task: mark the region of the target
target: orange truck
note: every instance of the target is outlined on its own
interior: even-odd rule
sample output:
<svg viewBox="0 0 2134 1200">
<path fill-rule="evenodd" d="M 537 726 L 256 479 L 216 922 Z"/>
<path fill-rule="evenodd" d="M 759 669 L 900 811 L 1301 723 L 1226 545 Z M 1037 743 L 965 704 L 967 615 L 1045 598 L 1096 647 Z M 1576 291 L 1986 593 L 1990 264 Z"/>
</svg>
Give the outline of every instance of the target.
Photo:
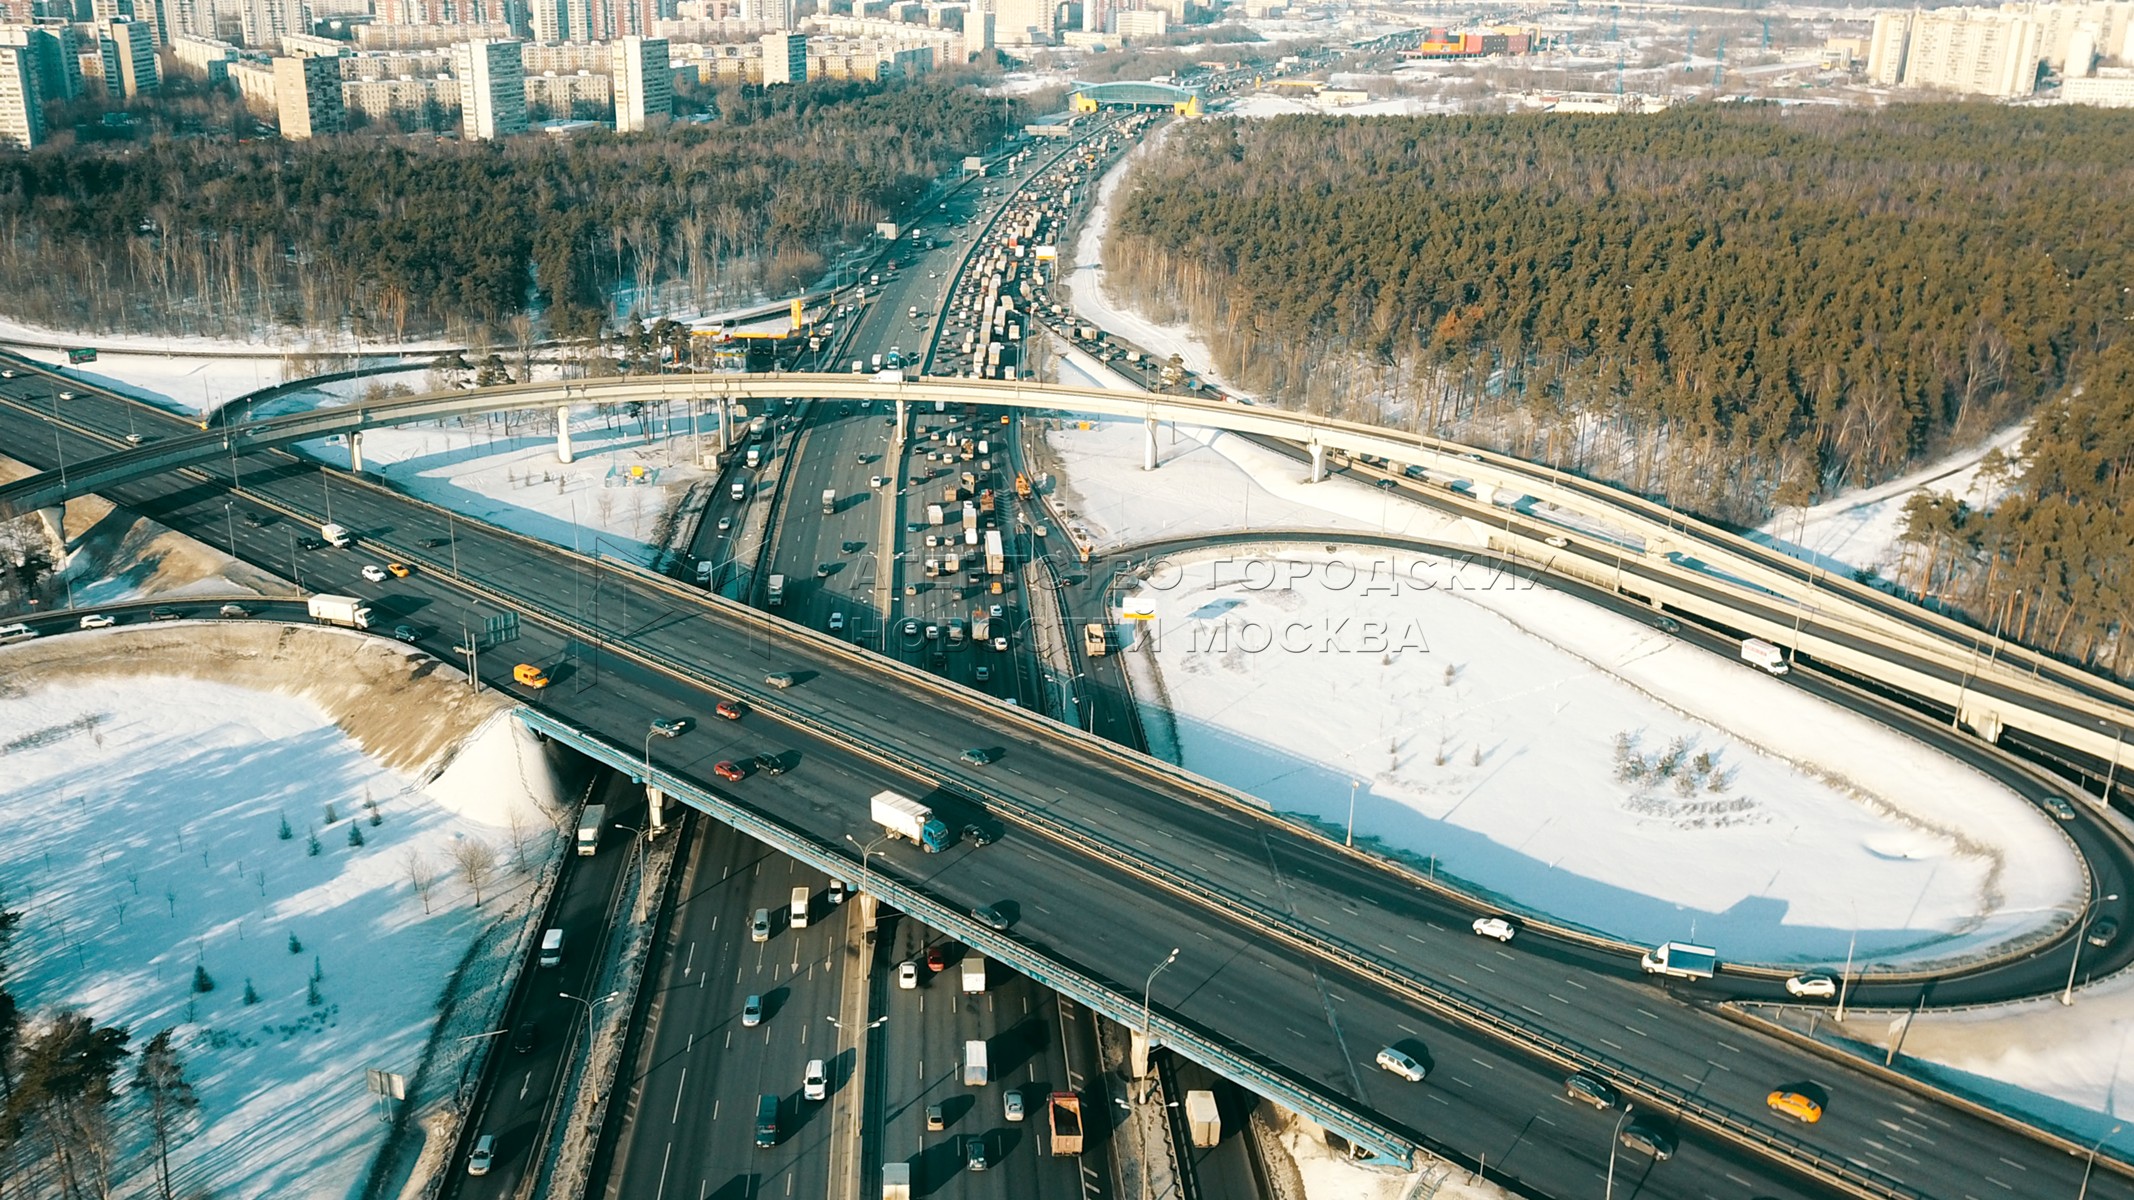
<svg viewBox="0 0 2134 1200">
<path fill-rule="evenodd" d="M 1068 1156 L 1082 1154 L 1084 1138 L 1080 1098 L 1073 1092 L 1055 1092 L 1050 1097 L 1048 1106 L 1051 1135 L 1051 1153 L 1055 1156 Z"/>
</svg>

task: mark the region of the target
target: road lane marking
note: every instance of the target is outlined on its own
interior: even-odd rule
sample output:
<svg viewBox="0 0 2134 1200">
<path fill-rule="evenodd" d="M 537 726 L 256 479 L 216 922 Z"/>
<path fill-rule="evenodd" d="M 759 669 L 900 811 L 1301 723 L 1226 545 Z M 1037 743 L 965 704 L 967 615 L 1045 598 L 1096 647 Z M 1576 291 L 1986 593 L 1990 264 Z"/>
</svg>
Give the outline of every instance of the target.
<svg viewBox="0 0 2134 1200">
<path fill-rule="evenodd" d="M 677 1085 L 674 1105 L 670 1120 L 670 1124 L 678 1124 L 688 1069 L 684 1064 Z"/>
</svg>

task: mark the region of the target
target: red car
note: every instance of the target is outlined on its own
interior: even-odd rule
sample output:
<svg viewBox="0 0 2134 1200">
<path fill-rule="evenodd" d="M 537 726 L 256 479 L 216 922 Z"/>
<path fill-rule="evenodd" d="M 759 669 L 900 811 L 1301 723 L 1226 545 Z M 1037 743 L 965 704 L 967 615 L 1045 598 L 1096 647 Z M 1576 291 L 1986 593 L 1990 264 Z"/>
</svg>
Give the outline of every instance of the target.
<svg viewBox="0 0 2134 1200">
<path fill-rule="evenodd" d="M 925 952 L 924 961 L 929 971 L 937 973 L 945 969 L 947 962 L 945 951 L 941 946 L 929 946 Z"/>
<path fill-rule="evenodd" d="M 721 761 L 715 764 L 714 774 L 723 780 L 737 782 L 745 778 L 744 772 L 734 763 L 730 761 Z"/>
<path fill-rule="evenodd" d="M 715 712 L 717 716 L 730 720 L 739 720 L 746 712 L 745 705 L 738 701 L 732 700 L 720 700 L 715 706 Z"/>
</svg>

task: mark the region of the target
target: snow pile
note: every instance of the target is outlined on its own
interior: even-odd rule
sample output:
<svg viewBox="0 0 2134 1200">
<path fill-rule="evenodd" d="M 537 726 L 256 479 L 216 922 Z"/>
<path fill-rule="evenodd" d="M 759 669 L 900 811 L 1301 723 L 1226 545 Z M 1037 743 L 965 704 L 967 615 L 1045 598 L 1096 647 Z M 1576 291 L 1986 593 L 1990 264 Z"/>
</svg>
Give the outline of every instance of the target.
<svg viewBox="0 0 2134 1200">
<path fill-rule="evenodd" d="M 1154 565 L 1126 603 L 1154 611 L 1125 657 L 1153 739 L 1172 742 L 1183 765 L 1337 831 L 1346 824 L 1353 790 L 1356 838 L 1520 908 L 1644 944 L 1679 938 L 1707 941 L 1738 961 L 1815 963 L 1842 959 L 1856 930 L 1860 962 L 1938 963 L 1980 953 L 2066 919 L 2081 882 L 2069 843 L 2055 824 L 1991 781 L 1914 742 L 1644 624 L 1484 567 L 1368 549 L 1325 552 L 1205 550 Z"/>
<path fill-rule="evenodd" d="M 0 884 L 7 908 L 24 913 L 9 962 L 13 990 L 33 1015 L 76 1007 L 100 1023 L 129 1027 L 136 1047 L 171 1026 L 201 1107 L 174 1150 L 173 1176 L 180 1193 L 234 1197 L 355 1195 L 385 1131 L 365 1082 L 371 1067 L 415 1077 L 441 999 L 456 987 L 494 987 L 494 980 L 455 980 L 471 944 L 529 892 L 531 864 L 554 852 L 545 786 L 520 784 L 539 770 L 471 777 L 514 755 L 515 734 L 491 732 L 449 777 L 457 794 L 487 788 L 485 802 L 442 804 L 422 791 L 417 777 L 359 749 L 321 706 L 290 694 L 174 675 L 119 676 L 99 668 L 83 674 L 0 672 L 14 682 L 0 698 Z M 144 1195 L 153 1175 L 133 1121 L 122 1122 L 123 1195 Z M 454 855 L 478 847 L 487 866 L 479 908 Z"/>
<path fill-rule="evenodd" d="M 1894 580 L 1901 572 L 1908 548 L 1899 540 L 1906 527 L 1905 504 L 1916 493 L 1946 493 L 1978 509 L 1991 507 L 2004 494 L 2013 477 L 1981 478 L 1981 462 L 1993 450 L 2012 457 L 2029 431 L 2028 421 L 1999 432 L 1985 443 L 1947 457 L 1887 483 L 1848 492 L 1808 508 L 1784 510 L 1751 536 L 1767 545 L 1837 572 L 1870 571 Z"/>
</svg>

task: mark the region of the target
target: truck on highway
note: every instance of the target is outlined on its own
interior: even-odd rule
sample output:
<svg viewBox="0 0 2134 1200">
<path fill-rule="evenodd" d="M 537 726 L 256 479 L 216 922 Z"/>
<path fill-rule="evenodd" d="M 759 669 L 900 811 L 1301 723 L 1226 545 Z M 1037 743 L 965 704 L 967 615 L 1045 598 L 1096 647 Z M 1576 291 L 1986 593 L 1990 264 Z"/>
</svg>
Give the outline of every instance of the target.
<svg viewBox="0 0 2134 1200">
<path fill-rule="evenodd" d="M 1032 497 L 1033 489 L 1031 482 L 1026 474 L 1018 472 L 1015 482 L 1015 491 L 1018 498 L 1026 500 Z"/>
<path fill-rule="evenodd" d="M 763 462 L 763 455 L 760 447 L 750 446 L 746 451 L 744 462 L 747 468 L 754 469 L 760 467 Z"/>
<path fill-rule="evenodd" d="M 1089 657 L 1100 657 L 1106 654 L 1108 647 L 1107 631 L 1103 622 L 1089 622 L 1084 625 L 1084 634 L 1085 654 Z"/>
<path fill-rule="evenodd" d="M 341 595 L 315 594 L 307 599 L 307 614 L 315 622 L 357 629 L 369 629 L 371 612 L 366 602 L 359 598 Z"/>
<path fill-rule="evenodd" d="M 975 1087 L 985 1086 L 989 1080 L 987 1043 L 979 1038 L 965 1042 L 962 1077 L 964 1085 Z"/>
<path fill-rule="evenodd" d="M 1084 1137 L 1082 1116 L 1079 1096 L 1072 1092 L 1056 1092 L 1051 1094 L 1048 1104 L 1048 1116 L 1051 1138 L 1051 1155 L 1056 1156 L 1071 1156 L 1082 1154 Z"/>
<path fill-rule="evenodd" d="M 927 507 L 927 518 L 929 524 L 938 526 L 943 523 L 944 510 L 942 505 L 930 503 Z"/>
<path fill-rule="evenodd" d="M 1690 979 L 1708 979 L 1714 976 L 1718 963 L 1715 949 L 1679 942 L 1668 942 L 1641 956 L 1640 966 L 1647 973 Z"/>
<path fill-rule="evenodd" d="M 1005 556 L 1003 539 L 1000 530 L 995 529 L 986 531 L 984 540 L 986 565 L 985 569 L 989 574 L 998 575 L 1005 573 Z"/>
<path fill-rule="evenodd" d="M 576 829 L 576 853 L 580 856 L 594 856 L 605 819 L 605 804 L 588 804 L 582 811 Z"/>
<path fill-rule="evenodd" d="M 321 525 L 321 538 L 330 545 L 339 548 L 347 548 L 351 543 L 352 539 L 348 530 L 340 524 L 329 522 Z"/>
<path fill-rule="evenodd" d="M 1221 1130 L 1220 1116 L 1213 1092 L 1208 1090 L 1193 1090 L 1186 1093 L 1185 1112 L 1190 1131 L 1192 1145 L 1197 1148 L 1214 1148 L 1220 1142 Z"/>
<path fill-rule="evenodd" d="M 948 826 L 935 816 L 932 809 L 919 801 L 892 791 L 877 792 L 871 799 L 871 818 L 893 837 L 901 837 L 915 842 L 928 852 L 937 852 L 947 849 L 950 843 Z"/>
<path fill-rule="evenodd" d="M 960 970 L 962 991 L 966 994 L 978 994 L 985 992 L 987 977 L 987 964 L 982 955 L 968 954 L 962 961 Z"/>
<path fill-rule="evenodd" d="M 1789 667 L 1779 646 L 1758 638 L 1747 638 L 1742 641 L 1740 648 L 1741 660 L 1774 676 L 1782 676 L 1788 673 Z"/>
<path fill-rule="evenodd" d="M 990 618 L 988 612 L 983 608 L 973 608 L 970 624 L 970 635 L 975 642 L 986 642 L 990 635 Z"/>
<path fill-rule="evenodd" d="M 789 920 L 791 927 L 796 929 L 808 927 L 809 922 L 809 911 L 811 899 L 810 889 L 805 886 L 795 886 L 790 893 Z"/>
<path fill-rule="evenodd" d="M 835 512 L 836 504 L 836 493 L 834 489 L 826 489 L 822 492 L 821 501 L 823 514 L 831 514 Z"/>
<path fill-rule="evenodd" d="M 910 1162 L 884 1162 L 881 1167 L 882 1181 L 882 1200 L 912 1200 L 911 1166 Z"/>
<path fill-rule="evenodd" d="M 784 600 L 786 577 L 782 574 L 771 574 L 768 579 L 766 593 L 766 602 L 768 606 L 781 606 Z"/>
<path fill-rule="evenodd" d="M 751 420 L 748 429 L 748 440 L 753 441 L 761 441 L 767 436 L 768 430 L 767 417 L 759 415 Z"/>
</svg>

